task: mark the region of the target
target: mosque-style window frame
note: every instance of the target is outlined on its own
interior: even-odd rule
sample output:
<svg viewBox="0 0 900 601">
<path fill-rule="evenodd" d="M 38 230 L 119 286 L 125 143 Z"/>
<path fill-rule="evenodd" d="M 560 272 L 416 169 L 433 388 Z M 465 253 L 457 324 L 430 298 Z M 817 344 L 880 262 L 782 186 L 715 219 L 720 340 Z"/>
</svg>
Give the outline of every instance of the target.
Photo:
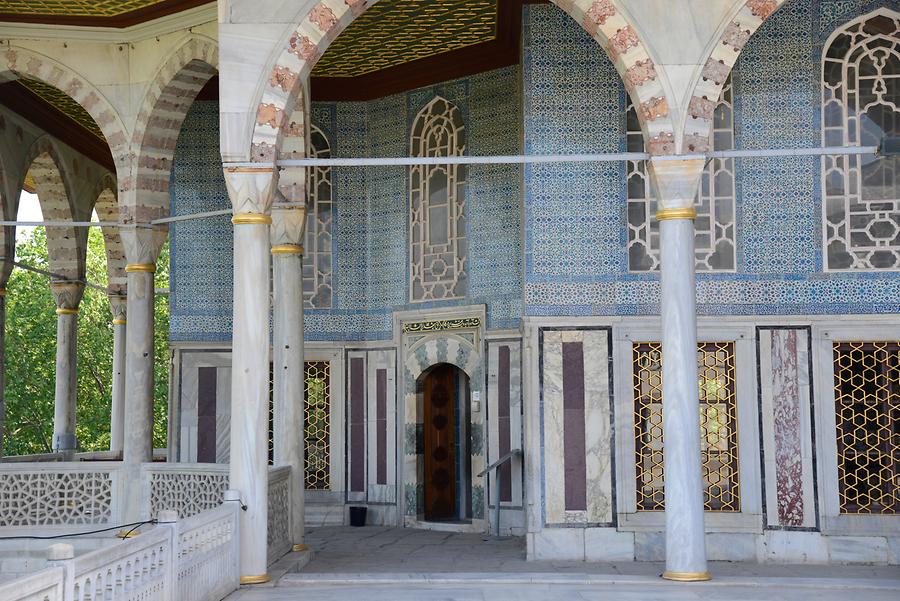
<svg viewBox="0 0 900 601">
<path fill-rule="evenodd" d="M 303 266 L 303 300 L 305 309 L 330 309 L 333 305 L 333 289 L 332 285 L 333 265 L 333 247 L 334 204 L 331 166 L 317 166 L 308 168 L 307 177 L 308 213 L 305 240 L 305 256 Z M 322 159 L 331 157 L 331 146 L 325 134 L 313 124 L 310 129 L 309 157 Z"/>
<path fill-rule="evenodd" d="M 409 172 L 409 269 L 410 285 L 409 298 L 412 303 L 458 299 L 465 298 L 467 293 L 468 249 L 466 234 L 466 205 L 465 192 L 468 168 L 464 165 L 413 165 Z M 458 107 L 438 95 L 417 114 L 411 130 L 410 147 L 412 157 L 450 157 L 463 156 L 466 151 L 466 133 L 462 114 Z"/>
<path fill-rule="evenodd" d="M 822 66 L 822 146 L 863 146 L 878 145 L 883 135 L 900 135 L 900 14 L 885 9 L 850 22 L 833 33 L 824 47 Z M 821 168 L 823 199 L 822 208 L 823 264 L 825 271 L 900 271 L 900 157 L 878 157 L 870 155 L 834 155 L 822 157 Z"/>
<path fill-rule="evenodd" d="M 698 272 L 734 272 L 736 268 L 736 215 L 735 162 L 733 158 L 710 159 L 702 175 L 700 188 L 694 202 L 697 215 L 695 222 L 695 267 Z M 656 219 L 657 202 L 651 185 L 647 161 L 627 161 L 627 166 L 628 272 L 639 273 L 659 272 L 660 268 L 660 248 L 659 225 Z M 710 134 L 710 145 L 715 151 L 732 150 L 735 144 L 733 91 L 732 80 L 729 75 L 714 113 L 713 128 Z M 633 102 L 629 96 L 626 114 L 626 144 L 628 152 L 644 152 L 644 138 Z"/>
</svg>

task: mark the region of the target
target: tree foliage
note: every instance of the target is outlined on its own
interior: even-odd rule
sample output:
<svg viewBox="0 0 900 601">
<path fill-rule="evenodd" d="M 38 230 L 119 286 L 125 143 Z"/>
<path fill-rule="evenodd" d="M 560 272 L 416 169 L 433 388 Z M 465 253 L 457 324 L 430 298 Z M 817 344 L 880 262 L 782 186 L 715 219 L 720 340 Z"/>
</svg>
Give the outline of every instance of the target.
<svg viewBox="0 0 900 601">
<path fill-rule="evenodd" d="M 16 267 L 11 275 L 7 288 L 5 378 L 6 416 L 3 455 L 16 455 L 51 452 L 55 383 L 56 331 L 55 303 L 46 276 Z M 105 292 L 87 287 L 79 309 L 77 351 L 77 402 L 76 433 L 80 451 L 109 450 L 113 338 L 112 317 Z M 169 354 L 168 347 L 168 298 L 157 295 L 155 317 L 155 368 L 154 447 L 166 447 Z M 36 228 L 17 242 L 16 254 L 19 262 L 49 271 L 45 228 Z M 108 282 L 105 248 L 101 230 L 91 227 L 88 237 L 86 271 L 88 281 L 103 286 Z M 167 288 L 169 260 L 167 244 L 159 260 L 156 278 L 156 287 Z"/>
</svg>

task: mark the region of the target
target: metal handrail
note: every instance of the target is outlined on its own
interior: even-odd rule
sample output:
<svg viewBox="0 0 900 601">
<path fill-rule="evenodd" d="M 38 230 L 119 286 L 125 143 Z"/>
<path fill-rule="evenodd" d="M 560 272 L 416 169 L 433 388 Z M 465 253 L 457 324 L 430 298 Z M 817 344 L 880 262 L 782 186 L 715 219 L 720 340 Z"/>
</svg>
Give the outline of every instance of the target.
<svg viewBox="0 0 900 601">
<path fill-rule="evenodd" d="M 500 527 L 500 495 L 497 471 L 504 463 L 511 462 L 514 457 L 522 457 L 523 453 L 522 449 L 513 449 L 491 464 L 476 476 L 482 477 L 493 470 L 492 486 L 495 508 L 495 531 L 497 536 L 501 536 Z"/>
</svg>

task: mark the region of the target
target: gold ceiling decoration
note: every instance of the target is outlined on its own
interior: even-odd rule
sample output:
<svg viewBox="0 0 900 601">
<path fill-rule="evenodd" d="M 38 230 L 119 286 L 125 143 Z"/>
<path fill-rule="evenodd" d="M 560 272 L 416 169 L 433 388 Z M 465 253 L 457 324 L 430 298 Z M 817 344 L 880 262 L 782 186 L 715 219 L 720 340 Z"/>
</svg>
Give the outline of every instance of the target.
<svg viewBox="0 0 900 601">
<path fill-rule="evenodd" d="M 26 175 L 23 184 L 23 190 L 29 193 L 34 194 L 36 191 L 36 185 L 32 175 L 30 171 Z"/>
<path fill-rule="evenodd" d="M 36 80 L 22 78 L 16 81 L 23 86 L 72 120 L 84 129 L 105 142 L 105 137 L 97 124 L 87 111 L 72 98 L 57 88 Z"/>
<path fill-rule="evenodd" d="M 314 69 L 312 75 L 318 77 L 354 77 L 492 40 L 497 36 L 497 0 L 381 0 L 355 20 L 330 46 Z"/>
<path fill-rule="evenodd" d="M 166 0 L 0 0 L 0 13 L 29 15 L 66 16 L 93 17 L 115 17 L 152 6 L 163 2 Z"/>
</svg>

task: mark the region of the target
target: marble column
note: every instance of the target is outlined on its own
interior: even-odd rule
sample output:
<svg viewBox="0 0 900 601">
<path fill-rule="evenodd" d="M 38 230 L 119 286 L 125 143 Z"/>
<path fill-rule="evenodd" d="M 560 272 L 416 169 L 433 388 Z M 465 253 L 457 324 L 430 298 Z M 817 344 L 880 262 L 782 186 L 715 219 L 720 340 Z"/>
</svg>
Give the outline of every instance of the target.
<svg viewBox="0 0 900 601">
<path fill-rule="evenodd" d="M 110 450 L 119 453 L 123 452 L 125 424 L 125 391 L 126 331 L 127 297 L 123 295 L 115 294 L 108 295 L 112 315 L 113 335 L 112 392 L 110 427 Z"/>
<path fill-rule="evenodd" d="M 304 363 L 303 284 L 302 278 L 306 208 L 281 209 L 276 206 L 272 214 L 273 222 L 271 233 L 274 286 L 273 335 L 274 396 L 274 460 L 277 465 L 291 466 L 291 519 L 293 551 L 304 551 L 305 515 L 304 411 L 305 407 Z"/>
<path fill-rule="evenodd" d="M 77 340 L 78 308 L 84 292 L 84 283 L 69 281 L 53 281 L 50 285 L 56 303 L 57 323 L 57 333 L 55 399 L 54 421 L 52 445 L 53 451 L 63 453 L 69 461 L 78 447 L 75 432 L 77 397 Z"/>
<path fill-rule="evenodd" d="M 247 510 L 240 512 L 240 580 L 243 585 L 268 582 L 267 564 L 268 426 L 270 335 L 270 250 L 269 227 L 272 222 L 270 211 L 276 180 L 276 171 L 273 165 L 259 167 L 225 168 L 224 173 L 234 215 L 234 266 L 231 429 L 230 434 L 230 489 L 238 491 Z"/>
<path fill-rule="evenodd" d="M 5 398 L 5 328 L 7 284 L 13 268 L 13 262 L 0 257 L 0 457 L 4 456 L 4 434 L 6 409 Z"/>
<path fill-rule="evenodd" d="M 141 496 L 140 470 L 141 464 L 152 462 L 153 442 L 154 371 L 154 323 L 155 289 L 154 275 L 161 246 L 165 238 L 165 231 L 147 227 L 133 226 L 120 229 L 126 256 L 127 291 L 125 335 L 125 387 L 123 453 L 123 465 L 125 476 L 124 515 L 126 523 L 149 518 L 149 508 L 144 506 Z"/>
<path fill-rule="evenodd" d="M 666 570 L 662 578 L 680 581 L 708 580 L 705 540 L 703 488 L 701 471 L 700 424 L 697 354 L 694 236 L 693 219 L 697 216 L 693 205 L 705 160 L 675 160 L 653 159 L 649 168 L 657 191 L 658 206 L 657 219 L 660 225 L 662 354 L 666 545 Z"/>
</svg>

